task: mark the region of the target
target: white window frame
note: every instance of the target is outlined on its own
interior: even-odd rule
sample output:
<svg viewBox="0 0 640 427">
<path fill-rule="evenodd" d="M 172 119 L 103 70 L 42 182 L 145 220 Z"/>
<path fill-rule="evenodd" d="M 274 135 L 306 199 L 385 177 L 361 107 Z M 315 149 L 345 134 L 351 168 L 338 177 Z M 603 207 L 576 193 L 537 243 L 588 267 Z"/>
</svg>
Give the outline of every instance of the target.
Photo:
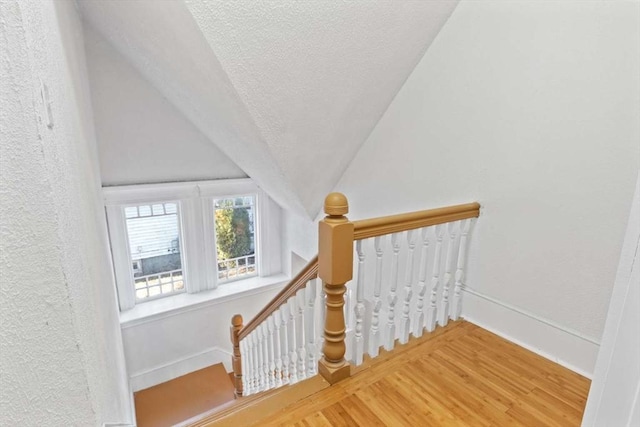
<svg viewBox="0 0 640 427">
<path fill-rule="evenodd" d="M 178 204 L 183 276 L 185 281 L 186 292 L 191 294 L 218 288 L 213 199 L 227 198 L 251 195 L 255 197 L 254 228 L 257 275 L 262 278 L 281 272 L 279 224 L 280 220 L 279 207 L 250 179 L 225 180 L 117 186 L 102 188 L 107 218 L 113 264 L 121 312 L 128 310 L 136 305 L 148 301 L 136 301 L 131 260 L 128 245 L 124 207 L 135 205 L 165 202 L 174 202 Z M 244 278 L 222 282 L 220 286 L 231 286 Z M 167 300 L 175 295 L 168 295 Z"/>
</svg>

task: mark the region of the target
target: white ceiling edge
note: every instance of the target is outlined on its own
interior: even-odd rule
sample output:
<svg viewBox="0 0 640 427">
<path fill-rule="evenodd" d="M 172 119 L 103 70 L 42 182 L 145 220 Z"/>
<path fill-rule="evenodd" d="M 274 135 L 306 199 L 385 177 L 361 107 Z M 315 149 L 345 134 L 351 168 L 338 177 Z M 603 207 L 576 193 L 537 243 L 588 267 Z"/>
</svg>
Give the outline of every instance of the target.
<svg viewBox="0 0 640 427">
<path fill-rule="evenodd" d="M 457 1 L 400 2 L 393 0 L 358 2 L 271 0 L 267 2 L 220 0 L 212 3 L 200 0 L 185 0 L 188 8 L 259 129 L 276 161 L 312 218 L 319 212 L 325 195 L 332 190 L 395 96 L 457 6 Z"/>
<path fill-rule="evenodd" d="M 77 0 L 78 5 L 86 22 L 103 36 L 153 85 L 168 99 L 205 135 L 253 179 L 281 206 L 299 214 L 309 214 L 275 161 L 245 106 L 238 96 L 234 87 L 201 33 L 183 2 L 143 0 L 128 2 Z"/>
</svg>

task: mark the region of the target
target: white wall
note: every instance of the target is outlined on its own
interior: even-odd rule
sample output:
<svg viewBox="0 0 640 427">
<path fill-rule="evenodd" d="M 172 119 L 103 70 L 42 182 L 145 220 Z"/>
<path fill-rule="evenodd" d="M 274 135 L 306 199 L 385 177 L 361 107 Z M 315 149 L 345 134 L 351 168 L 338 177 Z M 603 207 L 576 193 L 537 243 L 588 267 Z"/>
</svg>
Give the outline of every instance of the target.
<svg viewBox="0 0 640 427">
<path fill-rule="evenodd" d="M 102 180 L 103 185 L 116 185 L 247 177 L 245 173 L 223 153 L 146 80 L 103 38 L 90 25 L 85 25 L 85 43 L 98 146 Z"/>
<path fill-rule="evenodd" d="M 8 2 L 0 3 L 2 51 L 0 108 L 2 136 L 0 147 L 0 233 L 0 293 L 2 297 L 0 316 L 0 425 L 38 426 L 101 425 L 105 422 L 133 422 L 112 276 L 109 262 L 100 191 L 100 181 L 80 22 L 72 1 Z M 43 103 L 40 92 L 40 81 L 48 86 L 49 102 Z"/>
<path fill-rule="evenodd" d="M 282 223 L 282 239 L 281 244 L 282 250 L 282 254 L 281 258 L 283 263 L 282 271 L 292 277 L 312 258 L 318 254 L 318 220 L 312 221 L 307 217 L 282 208 L 281 225 Z"/>
<path fill-rule="evenodd" d="M 591 374 L 603 328 L 640 157 L 639 11 L 637 2 L 462 2 L 431 46 L 335 188 L 349 196 L 352 219 L 473 201 L 481 201 L 483 209 L 471 242 L 467 285 L 491 300 L 466 293 L 464 315 L 583 373 Z"/>
</svg>

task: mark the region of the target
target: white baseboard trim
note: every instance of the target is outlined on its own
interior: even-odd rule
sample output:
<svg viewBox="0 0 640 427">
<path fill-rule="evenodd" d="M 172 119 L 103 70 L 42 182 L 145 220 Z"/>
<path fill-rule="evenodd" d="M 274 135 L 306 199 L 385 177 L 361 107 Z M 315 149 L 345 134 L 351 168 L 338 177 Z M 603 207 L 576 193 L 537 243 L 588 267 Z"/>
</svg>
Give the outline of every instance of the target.
<svg viewBox="0 0 640 427">
<path fill-rule="evenodd" d="M 481 327 L 588 378 L 592 378 L 599 347 L 598 341 L 589 337 L 523 310 L 500 301 L 469 288 L 464 288 L 462 317 L 466 320 Z"/>
<path fill-rule="evenodd" d="M 219 363 L 223 363 L 226 371 L 229 372 L 232 370 L 231 363 L 231 353 L 219 347 L 213 347 L 201 352 L 182 358 L 176 360 L 172 362 L 155 367 L 148 370 L 136 373 L 130 375 L 130 381 L 131 387 L 134 392 L 148 388 L 176 378 L 206 367 Z"/>
</svg>

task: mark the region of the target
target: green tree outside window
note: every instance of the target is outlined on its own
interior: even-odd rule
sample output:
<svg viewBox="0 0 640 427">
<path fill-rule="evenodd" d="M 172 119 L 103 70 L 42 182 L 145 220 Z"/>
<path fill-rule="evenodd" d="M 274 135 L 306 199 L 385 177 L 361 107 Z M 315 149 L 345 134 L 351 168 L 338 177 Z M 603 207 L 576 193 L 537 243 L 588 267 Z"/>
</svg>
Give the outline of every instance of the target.
<svg viewBox="0 0 640 427">
<path fill-rule="evenodd" d="M 249 212 L 250 207 L 233 207 L 233 200 L 225 200 L 223 205 L 215 210 L 216 237 L 217 255 L 219 260 L 234 258 L 245 256 L 253 253 L 252 244 L 253 236 Z"/>
</svg>

